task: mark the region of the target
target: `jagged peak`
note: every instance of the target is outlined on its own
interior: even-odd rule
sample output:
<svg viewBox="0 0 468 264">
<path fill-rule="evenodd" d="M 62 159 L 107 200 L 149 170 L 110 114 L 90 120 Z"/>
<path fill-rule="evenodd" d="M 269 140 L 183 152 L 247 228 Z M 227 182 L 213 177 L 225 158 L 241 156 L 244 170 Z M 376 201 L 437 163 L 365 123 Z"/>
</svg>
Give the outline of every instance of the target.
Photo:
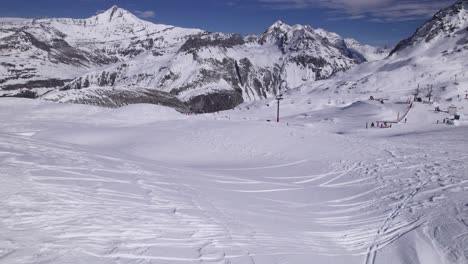
<svg viewBox="0 0 468 264">
<path fill-rule="evenodd" d="M 458 0 L 458 1 L 444 9 L 443 9 L 436 13 L 434 17 L 449 16 L 451 16 L 464 9 L 467 9 L 468 7 L 468 0 Z"/>
<path fill-rule="evenodd" d="M 291 26 L 287 24 L 280 20 L 277 21 L 270 26 L 267 31 L 278 30 L 278 29 L 283 30 L 287 30 L 291 28 Z"/>
<path fill-rule="evenodd" d="M 284 33 L 291 31 L 305 30 L 308 31 L 315 31 L 313 30 L 315 29 L 308 25 L 297 24 L 291 25 L 284 22 L 280 20 L 278 20 L 269 27 L 265 33 L 271 32 L 280 31 Z"/>
<path fill-rule="evenodd" d="M 91 18 L 96 20 L 100 22 L 111 22 L 121 20 L 121 22 L 141 21 L 140 20 L 140 19 L 128 11 L 115 5 L 113 6 L 107 10 L 99 13 L 95 16 Z"/>
<path fill-rule="evenodd" d="M 280 27 L 285 24 L 282 20 L 278 20 L 275 22 L 270 26 L 271 28 L 276 27 Z"/>
<path fill-rule="evenodd" d="M 468 25 L 468 0 L 458 0 L 457 2 L 439 11 L 428 21 L 418 28 L 412 36 L 399 42 L 393 50 L 391 51 L 390 56 L 415 46 L 419 43 L 422 42 L 428 43 L 446 37 L 460 35 L 462 29 L 465 29 Z"/>
</svg>

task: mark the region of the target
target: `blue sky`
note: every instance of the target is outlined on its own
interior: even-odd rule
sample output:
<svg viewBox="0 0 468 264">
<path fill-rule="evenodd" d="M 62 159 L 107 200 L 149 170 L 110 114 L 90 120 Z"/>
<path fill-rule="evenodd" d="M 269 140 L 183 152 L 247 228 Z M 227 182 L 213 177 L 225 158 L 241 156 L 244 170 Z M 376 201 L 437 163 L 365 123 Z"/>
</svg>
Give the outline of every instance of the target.
<svg viewBox="0 0 468 264">
<path fill-rule="evenodd" d="M 93 15 L 100 10 L 105 10 L 115 5 L 128 10 L 147 20 L 158 23 L 172 24 L 177 26 L 199 28 L 211 31 L 232 32 L 244 34 L 257 34 L 262 32 L 277 20 L 281 20 L 289 24 L 307 24 L 317 28 L 320 27 L 337 33 L 345 37 L 351 37 L 368 44 L 375 45 L 394 45 L 400 40 L 411 35 L 422 23 L 428 19 L 439 9 L 449 5 L 456 0 L 1 0 L 0 17 L 62 17 L 85 18 Z"/>
</svg>

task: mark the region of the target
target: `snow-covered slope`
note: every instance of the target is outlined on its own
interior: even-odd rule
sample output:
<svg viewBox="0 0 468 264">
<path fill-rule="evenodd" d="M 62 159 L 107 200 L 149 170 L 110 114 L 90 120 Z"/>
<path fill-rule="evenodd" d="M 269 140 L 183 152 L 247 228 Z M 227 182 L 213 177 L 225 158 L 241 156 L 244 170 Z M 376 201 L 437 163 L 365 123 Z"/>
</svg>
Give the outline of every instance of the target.
<svg viewBox="0 0 468 264">
<path fill-rule="evenodd" d="M 325 98 L 324 103 L 337 103 L 345 101 L 352 102 L 359 100 L 366 100 L 372 97 L 376 99 L 385 99 L 405 101 L 415 96 L 423 100 L 441 103 L 448 105 L 452 104 L 459 105 L 468 93 L 468 75 L 466 75 L 468 52 L 468 1 L 462 0 L 439 12 L 419 29 L 413 36 L 397 45 L 389 57 L 379 61 L 359 65 L 346 72 L 336 74 L 333 78 L 317 82 L 310 82 L 295 91 L 291 91 L 291 95 L 296 97 L 316 95 Z"/>
<path fill-rule="evenodd" d="M 276 95 L 280 90 L 298 86 L 308 81 L 324 79 L 339 71 L 345 70 L 364 61 L 361 56 L 356 56 L 345 49 L 329 42 L 308 26 L 290 26 L 278 21 L 259 37 L 251 36 L 245 38 L 239 35 L 203 32 L 193 35 L 174 52 L 159 56 L 147 56 L 143 55 L 108 68 L 103 71 L 92 72 L 76 79 L 63 88 L 70 97 L 77 96 L 77 90 L 90 87 L 101 91 L 107 87 L 116 87 L 121 90 L 131 86 L 148 89 L 157 89 L 171 94 L 187 104 L 194 112 L 209 112 L 232 108 L 244 101 L 256 100 Z M 45 98 L 54 100 L 63 93 L 61 91 L 50 94 Z"/>
<path fill-rule="evenodd" d="M 197 34 L 200 30 L 183 29 L 162 25 L 157 25 L 143 21 L 123 9 L 113 7 L 107 11 L 87 19 L 3 19 L 0 25 L 1 39 L 0 56 L 1 88 L 3 94 L 14 94 L 18 91 L 28 91 L 32 88 L 40 88 L 61 87 L 67 82 L 85 73 L 101 69 L 113 64 L 132 58 L 150 49 L 157 50 L 166 50 L 178 45 L 177 42 L 183 42 L 189 34 Z M 40 89 L 31 92 L 41 93 Z"/>
<path fill-rule="evenodd" d="M 468 32 L 467 28 L 468 24 L 468 0 L 459 0 L 451 6 L 436 13 L 433 18 L 418 29 L 413 36 L 400 42 L 392 51 L 391 54 L 397 54 L 403 56 L 416 56 L 419 54 L 427 55 L 432 51 L 436 56 L 442 53 L 460 52 L 467 49 L 466 45 L 468 42 Z"/>
<path fill-rule="evenodd" d="M 209 114 L 188 116 L 164 107 L 138 104 L 115 109 L 12 98 L 0 98 L 0 249 L 0 263 L 40 263 L 49 264 L 76 263 L 253 264 L 291 263 L 382 264 L 468 264 L 468 119 L 468 101 L 460 97 L 468 82 L 462 72 L 466 67 L 466 49 L 462 41 L 466 33 L 458 34 L 454 31 L 405 47 L 384 60 L 356 67 L 345 73 L 337 73 L 332 79 L 315 81 L 287 91 L 281 105 L 281 123 L 266 122 L 275 118 L 276 106 L 274 98 L 245 103 L 233 110 Z M 315 37 L 314 32 L 294 26 L 305 35 L 292 42 L 280 32 L 289 27 L 278 22 L 261 37 L 242 38 L 245 43 L 237 46 L 238 36 L 203 33 L 197 38 L 190 36 L 176 51 L 177 60 L 188 59 L 185 53 L 208 60 L 208 56 L 222 50 L 232 57 L 243 52 L 241 47 L 250 45 L 253 54 L 268 46 L 273 51 L 281 47 L 294 59 L 303 54 L 294 47 L 312 45 L 307 40 Z M 190 90 L 179 90 L 178 94 L 142 87 L 101 86 L 58 91 L 64 101 L 95 103 L 105 99 L 108 104 L 121 105 L 120 98 L 150 98 L 183 108 L 188 106 L 175 96 L 186 98 Z M 454 104 L 463 118 L 457 126 L 451 127 L 436 121 L 452 117 L 450 113 L 433 111 L 438 104 L 443 110 Z M 408 102 L 418 83 L 422 99 L 428 84 L 434 83 L 433 104 Z M 466 11 L 466 0 L 445 10 L 443 21 L 454 21 Z M 365 127 L 372 122 L 394 121 L 409 109 L 407 120 L 385 129 Z M 336 50 L 319 46 L 324 54 Z M 176 82 L 179 78 L 169 77 L 168 83 Z M 233 65 L 241 74 L 241 63 Z M 371 96 L 386 101 L 368 100 Z"/>
<path fill-rule="evenodd" d="M 349 54 L 358 60 L 371 62 L 372 61 L 380 60 L 384 58 L 389 55 L 389 50 L 385 48 L 372 46 L 363 44 L 354 39 L 350 38 L 343 38 L 337 34 L 323 29 L 315 29 L 315 32 L 328 41 L 335 44 L 338 47 Z"/>
<path fill-rule="evenodd" d="M 468 239 L 468 180 L 467 125 L 451 128 L 425 118 L 432 107 L 417 103 L 407 124 L 395 124 L 392 129 L 364 129 L 364 121 L 388 117 L 399 105 L 361 102 L 342 107 L 330 107 L 310 112 L 314 104 L 284 102 L 283 113 L 301 113 L 286 116 L 280 124 L 264 122 L 263 115 L 275 116 L 276 109 L 251 108 L 207 115 L 185 116 L 170 109 L 148 105 L 135 105 L 117 109 L 109 109 L 84 105 L 59 104 L 35 100 L 0 98 L 0 239 L 0 264 L 31 263 L 60 264 L 64 263 L 183 264 L 216 263 L 220 264 L 325 263 L 348 264 L 466 264 Z M 448 113 L 430 113 L 433 118 Z"/>
<path fill-rule="evenodd" d="M 388 48 L 382 47 L 376 47 L 368 45 L 363 44 L 354 39 L 349 38 L 345 38 L 345 42 L 348 48 L 349 49 L 359 53 L 363 55 L 365 59 L 369 62 L 376 61 L 383 59 L 388 56 L 390 51 Z"/>
<path fill-rule="evenodd" d="M 337 72 L 345 70 L 365 61 L 366 56 L 355 48 L 348 48 L 343 39 L 334 33 L 327 32 L 328 37 L 324 35 L 322 30 L 300 25 L 291 26 L 278 21 L 259 36 L 242 36 L 235 34 L 214 33 L 193 29 L 186 29 L 152 23 L 141 20 L 127 11 L 113 6 L 107 11 L 87 19 L 2 19 L 0 23 L 1 42 L 0 53 L 0 94 L 35 97 L 55 87 L 59 88 L 45 96 L 46 100 L 87 103 L 108 106 L 117 106 L 140 101 L 142 91 L 151 93 L 156 90 L 174 98 L 194 112 L 208 112 L 231 108 L 243 102 L 269 97 L 283 90 L 296 87 L 308 81 L 326 79 Z M 117 95 L 123 91 L 128 99 Z M 106 96 L 111 96 L 113 100 L 105 100 Z"/>
</svg>

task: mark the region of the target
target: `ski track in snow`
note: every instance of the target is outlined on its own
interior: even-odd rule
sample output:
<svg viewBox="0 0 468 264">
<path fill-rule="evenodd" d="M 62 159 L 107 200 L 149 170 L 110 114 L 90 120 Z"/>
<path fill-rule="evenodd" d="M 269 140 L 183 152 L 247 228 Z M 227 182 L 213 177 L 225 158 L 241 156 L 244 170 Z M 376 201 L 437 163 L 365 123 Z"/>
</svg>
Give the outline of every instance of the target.
<svg viewBox="0 0 468 264">
<path fill-rule="evenodd" d="M 209 247 L 211 239 L 222 231 L 219 227 L 191 214 L 196 206 L 183 199 L 186 195 L 165 176 L 153 174 L 128 161 L 109 159 L 38 142 L 29 142 L 23 139 L 9 137 L 2 135 L 1 151 L 10 154 L 2 162 L 2 175 L 18 175 L 14 178 L 2 177 L 3 182 L 1 186 L 18 186 L 3 199 L 7 207 L 2 207 L 2 222 L 9 230 L 21 234 L 22 230 L 37 230 L 50 241 L 40 246 L 48 249 L 45 256 L 36 256 L 37 259 L 23 259 L 24 263 L 50 257 L 58 257 L 71 249 L 64 245 L 77 245 L 75 250 L 89 256 L 108 258 L 151 259 L 155 260 L 196 261 L 204 259 L 202 250 Z M 16 247 L 10 250 L 27 250 L 35 247 L 40 241 L 27 241 L 15 241 Z M 164 257 L 164 249 L 181 248 L 176 255 L 186 255 L 185 259 L 172 256 Z M 104 168 L 100 168 L 100 163 L 116 169 L 111 171 Z M 152 254 L 143 254 L 151 249 L 159 249 Z M 9 256 L 14 257 L 14 253 L 9 252 Z M 158 182 L 151 180 L 155 176 Z"/>
<path fill-rule="evenodd" d="M 430 237 L 441 251 L 437 253 L 452 263 L 468 263 L 468 177 L 467 173 L 468 153 L 449 148 L 442 149 L 403 144 L 397 141 L 349 139 L 345 159 L 317 163 L 316 157 L 306 156 L 293 160 L 283 160 L 279 163 L 239 166 L 184 166 L 149 160 L 120 152 L 37 138 L 28 131 L 22 132 L 5 126 L 0 132 L 0 263 L 264 263 L 310 263 L 311 258 L 325 262 L 342 259 L 342 263 L 380 264 L 380 254 L 408 235 L 418 232 Z M 237 146 L 229 140 L 226 145 Z M 196 140 L 192 133 L 189 140 Z"/>
<path fill-rule="evenodd" d="M 61 256 L 78 252 L 90 259 L 124 259 L 130 262 L 170 261 L 175 263 L 198 262 L 214 262 L 225 263 L 238 258 L 246 258 L 249 248 L 257 244 L 279 249 L 285 243 L 297 248 L 297 254 L 305 254 L 310 251 L 330 256 L 344 249 L 354 256 L 366 252 L 366 264 L 375 262 L 378 250 L 431 219 L 430 208 L 436 206 L 461 206 L 450 205 L 449 194 L 468 189 L 468 180 L 459 179 L 454 172 L 458 164 L 466 162 L 467 156 L 459 156 L 459 161 L 443 157 L 442 153 L 421 153 L 391 156 L 385 165 L 345 162 L 333 163 L 331 172 L 311 176 L 306 180 L 298 182 L 295 176 L 279 178 L 277 183 L 270 177 L 263 177 L 263 182 L 250 182 L 246 179 L 226 181 L 214 181 L 222 191 L 260 194 L 266 192 L 305 190 L 317 188 L 352 188 L 358 185 L 367 185 L 373 191 L 312 205 L 269 200 L 277 209 L 268 208 L 270 214 L 284 215 L 283 210 L 298 210 L 321 227 L 317 230 L 306 230 L 302 241 L 269 233 L 262 233 L 254 227 L 245 228 L 245 234 L 235 234 L 219 219 L 222 214 L 192 187 L 177 184 L 181 171 L 155 166 L 148 170 L 140 163 L 113 157 L 107 157 L 62 146 L 10 135 L 3 134 L 0 146 L 2 161 L 2 186 L 9 186 L 8 195 L 2 197 L 1 222 L 10 232 L 2 234 L 2 257 L 6 264 L 22 251 L 40 248 L 31 259 L 22 259 L 23 263 L 39 261 L 59 261 Z M 468 217 L 460 210 L 459 221 L 467 227 Z M 268 174 L 279 166 L 255 168 Z M 292 188 L 280 188 L 263 189 L 265 185 L 286 185 Z M 32 230 L 39 236 L 32 241 L 24 233 Z M 283 165 L 281 167 L 300 165 L 306 160 Z M 248 183 L 253 189 L 236 189 Z M 468 227 L 465 234 L 458 235 L 458 239 L 467 239 Z M 237 247 L 236 253 L 225 253 L 222 248 L 228 248 L 230 252 Z M 203 176 L 203 172 L 189 171 L 188 173 Z M 435 163 L 431 157 L 438 156 Z"/>
</svg>

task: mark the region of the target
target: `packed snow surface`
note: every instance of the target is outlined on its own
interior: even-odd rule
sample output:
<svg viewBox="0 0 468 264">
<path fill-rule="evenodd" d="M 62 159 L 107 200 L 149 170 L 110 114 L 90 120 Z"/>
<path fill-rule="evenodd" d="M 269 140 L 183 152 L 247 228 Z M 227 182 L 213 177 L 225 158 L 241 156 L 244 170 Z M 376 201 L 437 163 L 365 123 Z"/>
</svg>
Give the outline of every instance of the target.
<svg viewBox="0 0 468 264">
<path fill-rule="evenodd" d="M 464 120 L 451 127 L 435 122 L 450 116 L 446 113 L 435 113 L 432 105 L 415 104 L 407 116 L 407 123 L 401 122 L 388 129 L 365 129 L 365 122 L 395 120 L 398 112 L 404 112 L 409 106 L 395 101 L 383 104 L 372 101 L 328 102 L 327 98 L 301 102 L 300 96 L 282 101 L 282 123 L 272 123 L 276 113 L 274 102 L 262 101 L 244 105 L 231 111 L 199 116 L 187 116 L 159 106 L 135 105 L 114 110 L 82 105 L 57 104 L 27 99 L 0 99 L 0 259 L 0 263 L 220 263 L 245 264 L 375 263 L 412 264 L 468 263 L 468 126 Z M 466 115 L 467 100 L 458 102 L 459 110 Z"/>
</svg>

